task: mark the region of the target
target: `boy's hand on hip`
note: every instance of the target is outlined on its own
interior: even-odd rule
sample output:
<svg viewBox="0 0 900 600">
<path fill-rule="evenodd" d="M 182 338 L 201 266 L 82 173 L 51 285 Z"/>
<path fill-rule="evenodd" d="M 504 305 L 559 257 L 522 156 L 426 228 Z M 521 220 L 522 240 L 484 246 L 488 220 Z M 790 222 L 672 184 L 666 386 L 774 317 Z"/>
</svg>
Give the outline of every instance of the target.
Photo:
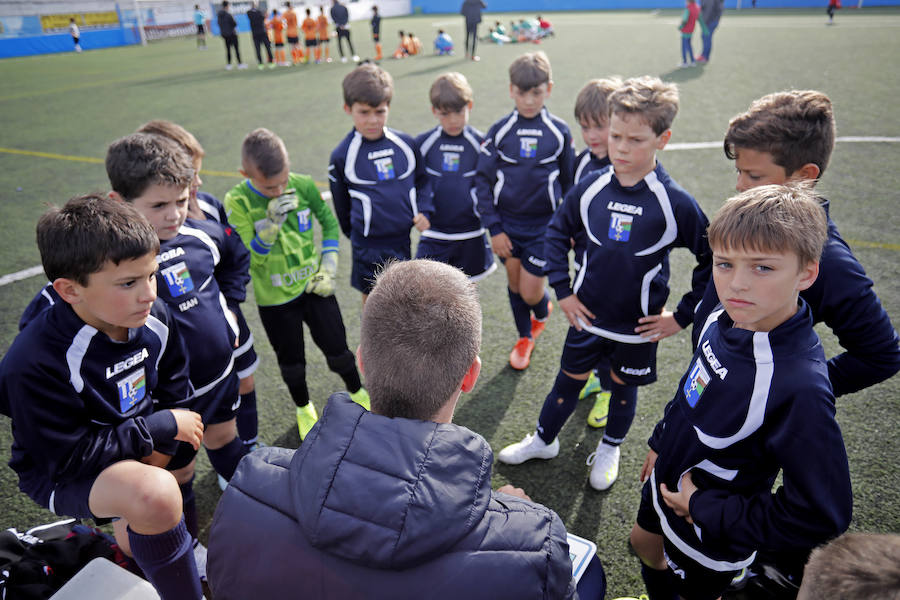
<svg viewBox="0 0 900 600">
<path fill-rule="evenodd" d="M 648 480 L 653 469 L 659 454 L 650 448 L 641 469 L 639 479 L 642 484 Z"/>
<path fill-rule="evenodd" d="M 491 243 L 494 254 L 501 258 L 506 259 L 512 257 L 512 244 L 507 235 L 503 231 L 491 237 Z"/>
<path fill-rule="evenodd" d="M 186 409 L 170 409 L 176 421 L 177 428 L 177 432 L 175 436 L 176 440 L 190 443 L 195 450 L 199 449 L 203 436 L 204 425 L 200 414 Z"/>
<path fill-rule="evenodd" d="M 430 228 L 430 221 L 423 213 L 419 213 L 414 217 L 413 222 L 414 226 L 421 232 L 426 230 Z"/>
<path fill-rule="evenodd" d="M 693 484 L 690 470 L 682 476 L 680 483 L 680 490 L 674 492 L 670 491 L 664 483 L 660 485 L 660 491 L 666 505 L 673 510 L 675 514 L 686 519 L 688 523 L 693 524 L 693 520 L 690 515 L 689 508 L 690 497 L 699 489 Z"/>
<path fill-rule="evenodd" d="M 650 339 L 657 342 L 665 338 L 680 332 L 682 328 L 675 319 L 673 312 L 664 309 L 659 315 L 649 315 L 641 318 L 637 321 L 641 324 L 635 328 L 635 332 L 640 334 L 642 337 Z"/>
<path fill-rule="evenodd" d="M 577 331 L 582 331 L 582 324 L 587 324 L 596 316 L 583 305 L 575 294 L 573 294 L 561 300 L 558 300 L 558 304 L 565 314 L 572 327 L 575 327 Z"/>
</svg>

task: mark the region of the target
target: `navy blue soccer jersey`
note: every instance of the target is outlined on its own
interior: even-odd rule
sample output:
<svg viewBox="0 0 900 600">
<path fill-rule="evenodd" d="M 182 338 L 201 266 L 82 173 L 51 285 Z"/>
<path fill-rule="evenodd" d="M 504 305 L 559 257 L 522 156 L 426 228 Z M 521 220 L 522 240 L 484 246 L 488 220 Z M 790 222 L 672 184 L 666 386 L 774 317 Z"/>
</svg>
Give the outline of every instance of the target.
<svg viewBox="0 0 900 600">
<path fill-rule="evenodd" d="M 686 247 L 696 256 L 697 264 L 693 271 L 691 289 L 683 296 L 674 312 L 675 319 L 682 327 L 691 322 L 695 307 L 710 277 L 711 254 L 706 237 L 707 219 L 693 197 L 671 179 L 660 163 L 635 186 L 623 187 L 616 177 L 613 167 L 591 173 L 572 189 L 550 223 L 545 238 L 546 274 L 559 300 L 575 293 L 579 299 L 596 317 L 585 328 L 593 334 L 624 343 L 646 343 L 652 341 L 633 332 L 640 317 L 661 313 L 669 294 L 669 252 L 676 247 Z M 571 239 L 584 240 L 575 247 L 581 253 L 574 258 L 579 266 L 573 285 L 569 273 L 568 253 L 571 247 Z"/>
<path fill-rule="evenodd" d="M 375 141 L 368 140 L 355 130 L 351 131 L 332 152 L 328 172 L 331 193 L 336 216 L 343 232 L 349 237 L 355 246 L 384 247 L 409 242 L 409 234 L 415 216 L 420 213 L 430 220 L 433 214 L 432 195 L 418 148 L 410 136 L 386 127 L 383 136 Z"/>
<path fill-rule="evenodd" d="M 191 379 L 198 398 L 212 389 L 232 373 L 234 344 L 238 332 L 237 325 L 227 307 L 227 301 L 241 301 L 245 298 L 246 286 L 249 281 L 249 254 L 243 244 L 227 243 L 226 236 L 238 237 L 234 231 L 228 232 L 216 222 L 187 219 L 175 237 L 161 242 L 157 280 L 159 296 L 168 304 L 179 325 L 191 358 Z"/>
<path fill-rule="evenodd" d="M 808 302 L 815 322 L 823 322 L 834 332 L 845 351 L 828 360 L 829 377 L 836 397 L 866 388 L 889 378 L 900 371 L 900 348 L 896 331 L 873 289 L 873 284 L 832 221 L 828 216 L 828 235 L 820 262 L 817 279 L 809 288 L 800 292 L 800 296 Z M 695 347 L 698 342 L 699 334 L 713 309 L 719 301 L 711 280 L 695 313 L 692 337 Z M 829 202 L 822 198 L 823 207 L 828 215 Z"/>
<path fill-rule="evenodd" d="M 574 174 L 574 147 L 571 133 L 565 122 L 553 115 L 544 107 L 538 115 L 532 118 L 523 118 L 516 110 L 495 123 L 489 130 L 482 145 L 476 176 L 476 190 L 481 220 L 492 236 L 504 232 L 504 222 L 518 229 L 543 229 L 571 186 Z"/>
<path fill-rule="evenodd" d="M 213 195 L 205 192 L 199 191 L 197 194 L 197 202 L 199 207 L 206 217 L 223 225 L 228 225 L 227 213 L 221 201 Z"/>
<path fill-rule="evenodd" d="M 574 184 L 579 183 L 583 177 L 592 172 L 602 170 L 611 164 L 609 157 L 598 158 L 591 152 L 589 148 L 585 148 L 575 159 L 575 163 Z"/>
<path fill-rule="evenodd" d="M 19 475 L 21 489 L 44 507 L 55 484 L 93 477 L 114 462 L 147 456 L 155 449 L 171 454 L 175 449 L 175 419 L 160 409 L 189 407 L 192 400 L 188 359 L 177 324 L 163 302 L 157 299 L 144 326 L 129 330 L 126 342 L 115 341 L 80 319 L 67 302 L 59 301 L 36 314 L 16 338 L 0 364 L 0 411 L 12 418 L 13 445 L 10 465 Z"/>
<path fill-rule="evenodd" d="M 650 480 L 653 505 L 667 540 L 701 565 L 717 571 L 737 570 L 752 563 L 758 550 L 777 552 L 808 551 L 847 530 L 853 505 L 847 455 L 838 423 L 822 347 L 813 329 L 809 307 L 802 299 L 796 314 L 770 332 L 755 332 L 737 328 L 725 312 L 719 309 L 703 334 L 690 364 L 648 443 L 658 455 Z M 691 525 L 664 503 L 659 486 L 664 483 L 671 490 L 678 489 L 682 475 L 689 471 L 698 490 L 690 499 Z M 783 484 L 772 492 L 778 471 L 782 472 Z"/>
<path fill-rule="evenodd" d="M 474 182 L 480 146 L 483 140 L 483 134 L 467 124 L 462 133 L 456 136 L 449 136 L 440 125 L 416 137 L 415 142 L 423 158 L 426 172 L 431 182 L 434 209 L 430 229 L 422 233 L 423 237 L 446 240 L 468 239 L 482 235 L 483 231 L 477 207 Z"/>
</svg>

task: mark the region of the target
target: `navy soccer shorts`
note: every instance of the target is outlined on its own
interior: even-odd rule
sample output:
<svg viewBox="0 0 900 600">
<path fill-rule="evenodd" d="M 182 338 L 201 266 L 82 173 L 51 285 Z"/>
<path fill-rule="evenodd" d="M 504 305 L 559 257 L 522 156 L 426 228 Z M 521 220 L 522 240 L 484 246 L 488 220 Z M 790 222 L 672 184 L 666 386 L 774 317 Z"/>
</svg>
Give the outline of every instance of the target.
<svg viewBox="0 0 900 600">
<path fill-rule="evenodd" d="M 652 342 L 637 344 L 629 344 L 612 340 L 595 335 L 585 330 L 579 331 L 570 326 L 566 339 L 561 359 L 561 368 L 569 373 L 576 374 L 588 373 L 603 361 L 608 361 L 613 372 L 627 385 L 641 386 L 656 382 L 656 355 L 658 342 Z"/>
<path fill-rule="evenodd" d="M 365 294 L 369 294 L 374 285 L 376 275 L 385 264 L 392 260 L 408 260 L 412 257 L 409 243 L 404 244 L 393 247 L 379 248 L 373 248 L 353 246 L 352 251 L 353 260 L 351 274 L 351 286 Z"/>
<path fill-rule="evenodd" d="M 446 263 L 461 270 L 474 282 L 480 281 L 496 269 L 491 248 L 486 236 L 483 234 L 479 236 L 462 240 L 449 240 L 421 237 L 417 249 L 416 258 L 427 258 Z"/>
</svg>

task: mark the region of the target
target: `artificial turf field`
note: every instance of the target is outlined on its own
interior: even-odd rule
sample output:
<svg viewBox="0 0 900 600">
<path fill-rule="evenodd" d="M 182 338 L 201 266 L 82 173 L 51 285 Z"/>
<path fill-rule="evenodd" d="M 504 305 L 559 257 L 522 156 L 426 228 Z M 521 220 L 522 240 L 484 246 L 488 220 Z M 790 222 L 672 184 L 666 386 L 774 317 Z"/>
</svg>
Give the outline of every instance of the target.
<svg viewBox="0 0 900 600">
<path fill-rule="evenodd" d="M 719 146 L 729 119 L 765 93 L 792 88 L 816 88 L 829 94 L 834 103 L 839 136 L 887 136 L 887 141 L 839 141 L 818 190 L 832 201 L 830 214 L 866 269 L 895 324 L 900 322 L 900 175 L 900 124 L 895 101 L 900 89 L 900 9 L 841 10 L 834 26 L 825 26 L 824 8 L 815 11 L 763 10 L 726 11 L 715 37 L 711 63 L 680 71 L 676 12 L 548 13 L 558 35 L 540 45 L 479 45 L 480 63 L 428 54 L 400 61 L 384 60 L 396 83 L 388 125 L 415 134 L 434 126 L 426 93 L 435 75 L 452 69 L 466 74 L 476 94 L 471 123 L 482 130 L 511 109 L 506 68 L 522 52 L 542 49 L 551 57 L 554 84 L 548 107 L 572 126 L 579 150 L 583 146 L 572 116 L 575 95 L 587 79 L 609 75 L 657 75 L 680 86 L 681 108 L 673 126 L 672 144 L 712 142 L 714 147 L 674 148 L 658 155 L 670 174 L 694 195 L 709 216 L 734 191 L 734 170 Z M 238 181 L 240 140 L 253 128 L 265 126 L 282 135 L 291 154 L 293 171 L 311 174 L 324 190 L 329 152 L 352 127 L 341 107 L 340 81 L 353 65 L 338 62 L 258 72 L 247 35 L 241 37 L 241 51 L 251 70 L 225 72 L 222 40 L 209 38 L 209 51 L 197 52 L 193 39 L 172 40 L 149 45 L 0 61 L 0 207 L 0 277 L 39 264 L 33 227 L 48 203 L 62 203 L 73 195 L 108 188 L 102 160 L 108 143 L 153 118 L 172 119 L 192 131 L 206 148 L 203 189 L 220 197 Z M 510 482 L 558 512 L 571 532 L 595 540 L 609 577 L 609 598 L 642 591 L 637 560 L 628 551 L 627 538 L 639 500 L 638 471 L 646 452 L 646 440 L 687 365 L 691 352 L 688 331 L 660 343 L 658 382 L 640 391 L 637 416 L 623 451 L 619 481 L 606 493 L 590 489 L 585 461 L 602 434 L 584 424 L 590 403 L 583 401 L 562 432 L 560 457 L 513 467 L 495 464 L 494 487 Z M 496 451 L 533 430 L 537 414 L 555 376 L 567 326 L 561 311 L 554 314 L 526 372 L 512 371 L 506 361 L 515 338 L 502 269 L 480 284 L 484 318 L 481 378 L 473 393 L 463 396 L 454 421 L 483 435 Z M 855 498 L 852 531 L 900 532 L 900 446 L 900 376 L 837 401 L 837 408 L 849 455 Z M 251 293 L 245 308 L 262 362 L 256 376 L 262 442 L 294 448 L 299 444 L 292 404 L 255 311 Z M 0 466 L 0 526 L 23 529 L 54 518 L 17 490 L 15 473 Z M 428 48 L 439 26 L 463 45 L 462 17 L 454 14 L 385 19 L 381 30 L 387 55 L 393 50 L 397 30 L 413 30 Z M 46 281 L 40 275 L 0 285 L 0 354 L 12 344 L 21 310 Z M 349 242 L 343 238 L 338 293 L 352 348 L 358 343 L 360 296 L 349 285 Z M 307 335 L 308 385 L 318 409 L 341 385 Z M 204 538 L 220 491 L 202 452 L 195 485 Z M 687 290 L 692 258 L 685 250 L 672 254 L 671 305 Z M 352 24 L 355 48 L 362 57 L 374 54 L 367 23 Z M 8 462 L 11 436 L 7 417 L 0 417 L 0 460 Z M 817 328 L 829 356 L 842 350 L 828 330 Z M 527 15 L 485 13 L 485 24 Z"/>
</svg>

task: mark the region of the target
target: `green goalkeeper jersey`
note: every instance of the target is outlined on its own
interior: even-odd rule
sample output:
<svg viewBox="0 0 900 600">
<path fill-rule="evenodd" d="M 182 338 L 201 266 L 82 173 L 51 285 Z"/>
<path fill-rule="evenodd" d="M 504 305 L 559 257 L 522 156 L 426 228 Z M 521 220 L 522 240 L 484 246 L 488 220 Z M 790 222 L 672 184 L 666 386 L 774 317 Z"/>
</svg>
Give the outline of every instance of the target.
<svg viewBox="0 0 900 600">
<path fill-rule="evenodd" d="M 323 200 L 311 177 L 291 173 L 285 193 L 296 192 L 299 207 L 289 213 L 273 245 L 269 247 L 261 243 L 256 234 L 256 224 L 265 221 L 267 208 L 270 199 L 258 192 L 248 179 L 234 187 L 226 194 L 224 202 L 230 223 L 250 251 L 251 259 L 250 269 L 256 301 L 259 305 L 269 306 L 287 303 L 303 293 L 310 278 L 318 270 L 319 258 L 315 243 L 312 217 L 319 221 L 322 231 L 322 252 L 338 251 L 339 225 L 331 210 Z"/>
</svg>

